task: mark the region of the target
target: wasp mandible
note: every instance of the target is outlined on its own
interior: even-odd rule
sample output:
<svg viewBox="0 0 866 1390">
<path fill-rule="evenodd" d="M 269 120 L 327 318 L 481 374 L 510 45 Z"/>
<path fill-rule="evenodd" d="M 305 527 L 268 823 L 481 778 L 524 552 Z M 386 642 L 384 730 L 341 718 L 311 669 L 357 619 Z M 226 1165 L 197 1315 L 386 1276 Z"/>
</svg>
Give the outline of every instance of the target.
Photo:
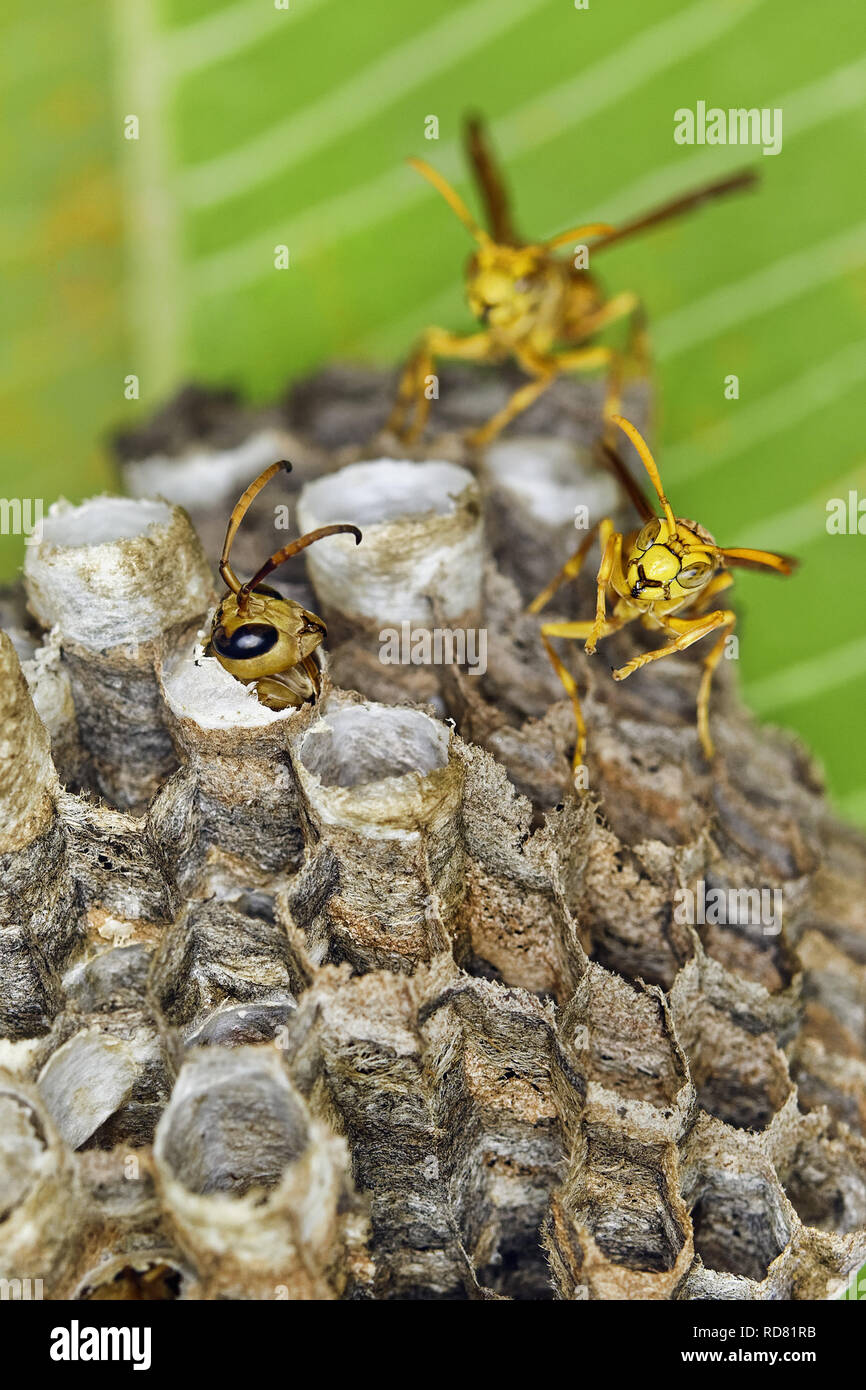
<svg viewBox="0 0 866 1390">
<path fill-rule="evenodd" d="M 758 176 L 746 169 L 683 195 L 616 229 L 602 222 L 574 226 L 545 242 L 524 243 L 514 231 L 506 191 L 479 118 L 472 118 L 466 125 L 467 153 L 487 212 L 489 231 L 479 226 L 451 184 L 424 160 L 412 158 L 407 161 L 440 193 L 478 244 L 466 270 L 466 296 L 473 314 L 483 325 L 482 331 L 463 336 L 435 326 L 427 329 L 406 365 L 387 426 L 408 443 L 420 435 L 431 407 L 425 387 L 439 357 L 491 363 L 514 358 L 530 378 L 491 419 L 466 437 L 476 447 L 491 442 L 507 424 L 539 398 L 561 372 L 613 368 L 606 414 L 611 412 L 618 394 L 616 355 L 610 347 L 591 342 L 603 330 L 623 319 L 630 323 L 625 357 L 644 365 L 648 359 L 644 313 L 638 295 L 626 290 L 607 300 L 596 280 L 574 261 L 557 258 L 554 253 L 566 244 L 593 238 L 592 256 L 632 235 L 691 209 L 706 201 L 753 184 Z"/>
<path fill-rule="evenodd" d="M 260 703 L 276 711 L 317 700 L 321 691 L 321 670 L 313 654 L 322 643 L 328 631 L 322 619 L 260 582 L 286 560 L 329 535 L 351 533 L 358 544 L 363 537 L 356 526 L 342 523 L 327 525 L 296 539 L 272 555 L 251 579 L 242 584 L 229 564 L 232 545 L 246 512 L 262 488 L 281 470 L 290 471 L 292 465 L 284 460 L 272 464 L 246 489 L 230 515 L 218 571 L 229 589 L 215 613 L 206 655 L 212 654 L 231 675 L 245 684 L 253 684 Z"/>
<path fill-rule="evenodd" d="M 660 517 L 617 454 L 605 441 L 600 445 L 641 518 L 642 528 L 623 535 L 615 530 L 611 519 L 603 519 L 588 531 L 581 545 L 549 585 L 530 605 L 528 612 L 539 613 L 566 580 L 576 578 L 597 533 L 602 555 L 596 579 L 596 612 L 594 620 L 543 623 L 540 637 L 550 660 L 572 702 L 577 728 L 574 767 L 583 763 L 586 746 L 586 730 L 575 680 L 552 647 L 550 638 L 584 639 L 586 654 L 593 655 L 598 642 L 638 618 L 646 628 L 660 630 L 670 639 L 665 645 L 636 656 L 611 673 L 616 681 L 624 680 L 645 665 L 683 651 L 711 633 L 717 638 L 705 658 L 697 700 L 697 727 L 705 759 L 712 761 L 714 752 L 709 726 L 709 700 L 712 677 L 737 620 L 733 610 L 715 605 L 719 595 L 734 582 L 728 569 L 739 567 L 790 575 L 798 562 L 790 557 L 763 550 L 719 547 L 709 532 L 696 522 L 676 517 L 664 492 L 659 471 L 648 446 L 634 425 L 615 413 L 610 418 L 632 442 L 647 471 L 662 510 Z"/>
</svg>

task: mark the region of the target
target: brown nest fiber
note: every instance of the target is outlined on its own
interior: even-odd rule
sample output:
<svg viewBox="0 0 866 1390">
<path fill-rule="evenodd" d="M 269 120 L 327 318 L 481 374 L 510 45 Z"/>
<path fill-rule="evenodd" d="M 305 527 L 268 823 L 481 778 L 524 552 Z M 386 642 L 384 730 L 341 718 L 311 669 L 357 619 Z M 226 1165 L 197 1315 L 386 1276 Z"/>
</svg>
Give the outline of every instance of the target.
<svg viewBox="0 0 866 1390">
<path fill-rule="evenodd" d="M 477 462 L 447 433 L 413 452 L 470 468 L 465 535 L 479 535 L 477 620 L 489 637 L 484 675 L 451 666 L 382 665 L 374 626 L 333 592 L 324 605 L 333 628 L 322 704 L 260 719 L 194 646 L 212 604 L 211 573 L 185 514 L 171 508 L 99 519 L 99 544 L 73 545 L 75 517 L 60 513 L 28 561 L 31 615 L 9 596 L 2 657 L 0 1029 L 0 1277 L 43 1281 L 45 1297 L 792 1299 L 828 1297 L 866 1257 L 866 843 L 832 816 L 811 758 L 790 736 L 758 727 L 740 703 L 727 661 L 714 693 L 715 775 L 701 761 L 693 719 L 699 657 L 670 660 L 618 687 L 600 662 L 572 653 L 589 727 L 588 793 L 570 787 L 571 713 L 523 609 L 575 540 L 571 516 L 545 511 L 535 497 L 601 496 L 608 485 L 586 447 L 597 427 L 598 394 L 574 382 L 559 383 L 497 453 Z M 391 380 L 346 368 L 314 378 L 284 403 L 256 413 L 227 398 L 189 391 L 121 448 L 129 488 L 187 502 L 213 562 L 231 501 L 267 458 L 288 451 L 296 470 L 274 502 L 295 508 L 295 488 L 360 458 L 393 453 L 393 441 L 364 446 L 385 417 Z M 453 431 L 497 406 L 505 379 L 471 372 L 444 376 L 436 428 Z M 728 911 L 727 921 L 680 921 L 683 894 L 779 892 L 773 920 Z M 241 539 L 239 570 L 273 550 L 273 512 L 264 507 Z M 300 565 L 283 576 L 284 590 L 313 609 L 320 605 Z M 431 621 L 455 599 L 444 572 L 429 589 Z M 588 612 L 588 582 L 557 599 L 564 616 Z M 480 495 L 485 537 L 473 529 L 473 487 Z M 610 660 L 633 650 L 627 635 L 614 642 Z M 642 423 L 640 391 L 626 411 Z M 211 486 L 196 484 L 203 454 Z"/>
</svg>

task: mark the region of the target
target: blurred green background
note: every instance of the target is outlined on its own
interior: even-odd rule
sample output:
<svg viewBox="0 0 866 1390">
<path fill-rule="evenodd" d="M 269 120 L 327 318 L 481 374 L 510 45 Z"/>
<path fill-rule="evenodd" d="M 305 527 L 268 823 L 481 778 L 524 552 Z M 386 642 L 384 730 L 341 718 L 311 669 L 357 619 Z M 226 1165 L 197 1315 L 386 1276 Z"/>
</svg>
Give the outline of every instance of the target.
<svg viewBox="0 0 866 1390">
<path fill-rule="evenodd" d="M 799 553 L 804 569 L 790 582 L 746 574 L 738 580 L 742 679 L 760 715 L 800 730 L 823 760 L 838 804 L 866 824 L 866 745 L 859 720 L 866 691 L 866 629 L 862 618 L 865 536 L 826 534 L 826 502 L 866 488 L 861 404 L 866 376 L 866 211 L 862 173 L 866 151 L 866 32 L 857 0 L 591 0 L 583 11 L 570 0 L 441 0 L 427 7 L 386 0 L 289 0 L 285 10 L 270 0 L 78 0 L 13 1 L 6 9 L 0 56 L 8 138 L 2 164 L 3 341 L 0 494 L 79 498 L 110 483 L 104 433 L 149 411 L 185 377 L 236 384 L 265 399 L 292 377 L 334 356 L 394 362 L 429 320 L 466 328 L 460 276 L 470 243 L 457 220 L 402 160 L 410 152 L 427 156 L 471 198 L 459 152 L 460 115 L 470 106 L 485 111 L 508 170 L 521 231 L 539 237 L 597 215 L 615 221 L 749 161 L 759 166 L 763 188 L 613 250 L 602 264 L 607 289 L 637 288 L 650 310 L 661 388 L 659 458 L 677 511 L 707 524 L 721 543 L 767 546 Z M 702 100 L 709 105 L 783 108 L 784 145 L 778 157 L 730 147 L 680 147 L 673 143 L 673 112 Z M 20 564 L 21 539 L 0 536 L 0 569 L 8 578 Z M 141 401 L 124 400 L 124 378 L 139 375 Z M 290 269 L 272 268 L 277 243 L 290 247 Z M 739 376 L 740 400 L 725 400 L 724 378 Z M 127 115 L 139 117 L 140 139 L 123 138 Z M 439 118 L 439 141 L 423 139 L 429 115 Z"/>
</svg>

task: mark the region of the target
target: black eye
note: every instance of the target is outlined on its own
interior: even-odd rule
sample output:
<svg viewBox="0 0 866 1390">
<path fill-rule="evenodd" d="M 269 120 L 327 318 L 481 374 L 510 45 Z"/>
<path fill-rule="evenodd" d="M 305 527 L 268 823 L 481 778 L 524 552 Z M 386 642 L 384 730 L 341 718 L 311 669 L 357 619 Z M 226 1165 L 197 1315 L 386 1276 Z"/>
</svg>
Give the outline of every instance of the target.
<svg viewBox="0 0 866 1390">
<path fill-rule="evenodd" d="M 650 548 L 658 536 L 660 531 L 660 520 L 657 518 L 653 518 L 648 521 L 639 534 L 636 542 L 638 549 L 644 551 Z"/>
<path fill-rule="evenodd" d="M 237 628 L 229 635 L 221 624 L 215 628 L 212 635 L 212 644 L 218 655 L 230 660 L 244 660 L 257 658 L 268 652 L 278 641 L 279 634 L 277 628 L 270 624 L 256 623 L 247 623 Z"/>
<path fill-rule="evenodd" d="M 275 589 L 267 585 L 262 584 L 257 586 L 253 591 L 253 593 L 275 598 L 282 598 L 282 595 Z"/>
</svg>

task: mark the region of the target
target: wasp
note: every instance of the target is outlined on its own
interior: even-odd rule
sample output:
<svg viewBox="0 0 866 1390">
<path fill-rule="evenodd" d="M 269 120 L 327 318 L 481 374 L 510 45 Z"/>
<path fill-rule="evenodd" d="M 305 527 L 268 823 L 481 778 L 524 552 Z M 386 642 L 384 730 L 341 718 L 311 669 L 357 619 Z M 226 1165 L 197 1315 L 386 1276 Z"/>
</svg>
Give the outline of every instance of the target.
<svg viewBox="0 0 866 1390">
<path fill-rule="evenodd" d="M 228 589 L 215 614 L 206 655 L 213 655 L 230 674 L 247 685 L 253 684 L 260 703 L 273 710 L 300 706 L 319 697 L 321 690 L 321 668 L 314 654 L 326 638 L 327 628 L 322 619 L 261 582 L 281 564 L 321 539 L 331 535 L 350 533 L 358 544 L 363 536 L 356 526 L 342 523 L 327 525 L 300 537 L 273 554 L 251 579 L 241 584 L 230 565 L 231 548 L 242 521 L 256 496 L 279 471 L 291 471 L 292 464 L 284 460 L 272 464 L 246 489 L 234 508 L 229 519 L 219 567 L 220 574 Z"/>
<path fill-rule="evenodd" d="M 610 418 L 632 442 L 648 474 L 663 512 L 660 517 L 611 445 L 602 440 L 601 447 L 643 522 L 641 528 L 623 535 L 615 530 L 611 519 L 603 519 L 588 531 L 581 545 L 549 585 L 531 604 L 528 611 L 539 614 L 564 582 L 577 576 L 597 533 L 602 552 L 596 579 L 596 612 L 593 620 L 543 623 L 540 637 L 550 660 L 572 702 L 577 728 L 574 767 L 582 765 L 586 746 L 586 731 L 575 680 L 552 647 L 550 638 L 583 639 L 586 654 L 594 655 L 598 642 L 638 618 L 646 628 L 662 631 L 670 641 L 635 657 L 611 673 L 620 682 L 648 664 L 683 651 L 712 633 L 717 638 L 705 657 L 697 699 L 697 729 L 706 761 L 713 760 L 714 749 L 709 726 L 709 702 L 712 677 L 737 620 L 734 611 L 716 605 L 720 594 L 734 582 L 729 569 L 739 567 L 789 576 L 798 563 L 791 557 L 757 549 L 720 547 L 702 525 L 675 516 L 663 489 L 660 473 L 647 445 L 633 423 L 614 413 Z"/>
<path fill-rule="evenodd" d="M 608 300 L 577 255 L 573 261 L 556 258 L 553 252 L 570 242 L 582 243 L 593 238 L 592 255 L 709 200 L 753 184 L 757 176 L 748 169 L 702 187 L 654 209 L 617 229 L 601 222 L 572 227 L 544 242 L 524 243 L 514 232 L 506 190 L 478 118 L 471 118 L 466 125 L 467 154 L 487 212 L 489 231 L 479 226 L 463 201 L 442 175 L 425 161 L 414 157 L 408 161 L 443 197 L 478 244 L 466 270 L 466 296 L 473 315 L 484 325 L 482 331 L 463 336 L 435 326 L 427 329 L 406 365 L 387 427 L 408 443 L 420 435 L 429 414 L 428 380 L 439 357 L 491 363 L 513 358 L 530 378 L 490 420 L 467 435 L 467 443 L 481 447 L 496 437 L 507 424 L 539 398 L 561 372 L 609 368 L 608 414 L 617 401 L 619 358 L 610 347 L 592 342 L 599 333 L 619 321 L 629 322 L 626 358 L 646 366 L 648 358 L 644 311 L 636 294 L 622 291 Z"/>
</svg>

